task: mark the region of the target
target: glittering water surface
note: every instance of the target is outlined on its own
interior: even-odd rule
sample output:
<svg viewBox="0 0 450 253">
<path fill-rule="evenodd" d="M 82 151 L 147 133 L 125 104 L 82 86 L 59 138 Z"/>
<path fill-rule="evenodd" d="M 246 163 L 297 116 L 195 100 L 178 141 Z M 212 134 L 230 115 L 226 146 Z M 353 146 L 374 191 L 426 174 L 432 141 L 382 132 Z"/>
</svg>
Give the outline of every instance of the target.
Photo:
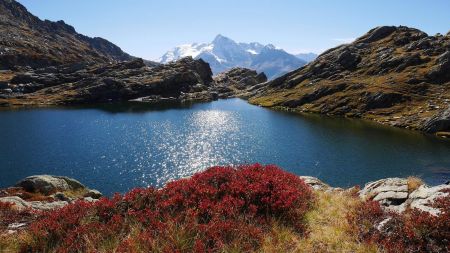
<svg viewBox="0 0 450 253">
<path fill-rule="evenodd" d="M 317 176 L 334 186 L 349 186 L 384 177 L 417 175 L 432 183 L 439 183 L 450 178 L 450 142 L 410 131 L 381 126 L 364 121 L 314 116 L 306 116 L 274 111 L 250 105 L 239 98 L 184 106 L 177 105 L 155 106 L 134 104 L 118 105 L 108 105 L 92 108 L 53 108 L 22 110 L 0 110 L 0 188 L 11 185 L 21 178 L 36 174 L 50 174 L 71 176 L 105 193 L 124 192 L 133 187 L 150 185 L 159 186 L 170 180 L 188 176 L 214 165 L 241 164 L 258 162 L 266 164 L 276 164 L 296 174 Z"/>
</svg>

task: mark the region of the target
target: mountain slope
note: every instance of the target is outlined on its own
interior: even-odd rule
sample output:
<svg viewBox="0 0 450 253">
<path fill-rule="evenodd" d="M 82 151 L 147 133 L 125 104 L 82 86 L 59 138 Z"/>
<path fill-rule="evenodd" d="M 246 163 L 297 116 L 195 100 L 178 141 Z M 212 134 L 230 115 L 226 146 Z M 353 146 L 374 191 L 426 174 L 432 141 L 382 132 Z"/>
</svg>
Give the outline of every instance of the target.
<svg viewBox="0 0 450 253">
<path fill-rule="evenodd" d="M 366 118 L 386 124 L 403 127 L 417 129 L 428 132 L 450 132 L 450 34 L 430 36 L 419 30 L 402 26 L 398 27 L 385 26 L 373 29 L 352 43 L 336 47 L 321 54 L 316 60 L 301 68 L 278 78 L 253 91 L 252 103 L 270 107 L 282 107 L 301 112 L 308 112 Z"/>
<path fill-rule="evenodd" d="M 264 45 L 255 42 L 251 43 L 238 43 L 222 35 L 218 35 L 211 43 L 194 44 L 182 45 L 177 47 L 163 55 L 159 60 L 160 63 L 167 63 L 187 56 L 191 56 L 197 59 L 202 59 L 209 63 L 212 68 L 214 75 L 231 69 L 235 67 L 251 68 L 260 72 L 265 72 L 270 80 L 274 78 L 306 64 L 306 61 L 302 60 L 295 56 L 288 53 L 283 50 L 276 48 L 272 45 Z"/>
<path fill-rule="evenodd" d="M 53 22 L 47 20 L 43 21 L 28 12 L 26 8 L 19 3 L 13 0 L 0 0 L 0 69 L 8 69 L 20 66 L 42 67 L 46 66 L 80 62 L 93 62 L 102 63 L 131 60 L 133 57 L 122 51 L 119 47 L 108 41 L 102 38 L 91 38 L 77 33 L 73 27 L 64 23 L 64 21 Z"/>
</svg>

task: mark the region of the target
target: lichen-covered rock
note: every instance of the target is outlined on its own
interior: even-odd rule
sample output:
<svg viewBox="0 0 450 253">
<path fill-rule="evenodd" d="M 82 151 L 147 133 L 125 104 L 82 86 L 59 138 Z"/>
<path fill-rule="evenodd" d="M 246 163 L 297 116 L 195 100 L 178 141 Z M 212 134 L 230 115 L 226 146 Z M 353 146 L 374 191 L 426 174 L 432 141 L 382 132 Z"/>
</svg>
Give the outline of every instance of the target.
<svg viewBox="0 0 450 253">
<path fill-rule="evenodd" d="M 321 190 L 325 191 L 330 189 L 333 188 L 319 179 L 315 177 L 309 176 L 300 176 L 300 178 L 304 180 L 304 182 L 315 190 Z"/>
<path fill-rule="evenodd" d="M 39 201 L 30 201 L 32 202 L 27 202 L 29 203 L 31 208 L 35 210 L 44 211 L 45 211 L 62 208 L 63 207 L 70 203 L 66 201 L 55 201 L 51 202 Z"/>
<path fill-rule="evenodd" d="M 89 190 L 88 192 L 84 194 L 84 197 L 89 197 L 94 199 L 98 199 L 102 197 L 103 196 L 102 193 L 97 190 Z"/>
<path fill-rule="evenodd" d="M 87 188 L 76 180 L 67 177 L 63 177 L 47 175 L 37 175 L 35 176 L 31 176 L 24 179 L 20 181 L 16 184 L 16 187 L 21 187 L 29 192 L 39 192 L 48 195 L 55 192 L 60 191 L 65 191 L 82 189 Z"/>
<path fill-rule="evenodd" d="M 450 130 L 450 104 L 447 109 L 440 112 L 426 121 L 422 129 L 424 131 L 430 133 L 434 133 L 442 131 L 449 132 Z"/>
<path fill-rule="evenodd" d="M 408 189 L 408 179 L 402 178 L 387 178 L 368 183 L 359 193 L 359 196 L 364 200 L 371 200 L 379 202 L 381 206 L 388 210 L 398 212 L 402 212 L 409 208 L 415 208 L 435 215 L 439 214 L 439 210 L 432 207 L 432 206 L 436 199 L 446 196 L 449 193 L 445 193 L 444 190 L 450 191 L 450 185 L 440 185 L 431 187 L 424 184 L 419 186 L 417 189 Z"/>
<path fill-rule="evenodd" d="M 428 212 L 434 215 L 438 215 L 441 211 L 432 207 L 432 205 L 436 199 L 449 195 L 450 191 L 450 185 L 441 185 L 430 187 L 426 185 L 422 185 L 408 196 L 407 205 L 411 208 L 416 208 L 426 212 Z M 445 190 L 449 191 L 449 192 L 445 192 Z"/>
<path fill-rule="evenodd" d="M 400 212 L 404 212 L 406 205 L 404 204 L 408 197 L 408 180 L 403 178 L 387 178 L 368 183 L 359 193 L 360 197 L 365 200 L 372 200 L 377 201 L 384 207 L 389 210 Z"/>
<path fill-rule="evenodd" d="M 10 203 L 14 204 L 13 207 L 14 208 L 18 210 L 23 210 L 29 208 L 30 208 L 31 205 L 27 202 L 19 197 L 15 196 L 9 196 L 7 197 L 2 197 L 0 198 L 0 202 L 5 203 Z"/>
</svg>

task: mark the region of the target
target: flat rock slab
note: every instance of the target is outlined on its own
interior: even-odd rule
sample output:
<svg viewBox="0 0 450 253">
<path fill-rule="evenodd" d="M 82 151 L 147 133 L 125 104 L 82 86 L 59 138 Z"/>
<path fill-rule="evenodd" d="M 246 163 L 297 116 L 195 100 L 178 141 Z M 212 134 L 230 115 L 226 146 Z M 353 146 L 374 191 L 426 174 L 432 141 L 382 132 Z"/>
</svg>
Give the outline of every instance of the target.
<svg viewBox="0 0 450 253">
<path fill-rule="evenodd" d="M 416 208 L 422 211 L 428 212 L 434 215 L 438 215 L 440 211 L 432 206 L 436 199 L 447 196 L 449 193 L 444 191 L 450 191 L 450 185 L 440 185 L 432 187 L 426 185 L 422 185 L 413 191 L 408 188 L 408 179 L 402 178 L 387 178 L 368 183 L 359 193 L 359 196 L 364 200 L 371 200 L 379 202 L 386 210 L 393 211 L 401 213 L 409 208 Z"/>
</svg>

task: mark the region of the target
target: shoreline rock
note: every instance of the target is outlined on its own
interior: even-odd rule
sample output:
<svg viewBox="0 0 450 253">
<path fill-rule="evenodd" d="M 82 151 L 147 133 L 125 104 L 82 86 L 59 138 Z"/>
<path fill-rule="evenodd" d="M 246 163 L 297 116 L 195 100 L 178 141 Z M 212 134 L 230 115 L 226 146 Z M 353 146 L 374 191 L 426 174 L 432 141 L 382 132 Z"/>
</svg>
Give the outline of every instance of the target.
<svg viewBox="0 0 450 253">
<path fill-rule="evenodd" d="M 429 186 L 417 180 L 419 179 L 399 178 L 385 178 L 365 184 L 364 188 L 358 191 L 358 195 L 363 201 L 370 200 L 378 202 L 384 210 L 401 213 L 411 208 L 415 208 L 433 215 L 437 215 L 441 212 L 437 209 L 432 207 L 432 205 L 436 199 L 450 195 L 450 184 L 443 184 L 435 186 Z M 329 192 L 338 192 L 351 191 L 355 187 L 346 189 L 332 187 L 317 178 L 308 176 L 300 176 L 300 178 L 304 179 L 306 184 L 315 190 Z M 416 180 L 416 182 L 413 187 L 410 180 Z"/>
<path fill-rule="evenodd" d="M 30 176 L 21 180 L 13 187 L 0 190 L 0 202 L 6 202 L 13 203 L 15 208 L 19 210 L 30 209 L 40 211 L 45 211 L 60 208 L 77 200 L 95 201 L 102 197 L 102 193 L 96 190 L 90 189 L 75 179 L 63 176 L 40 175 Z"/>
</svg>

